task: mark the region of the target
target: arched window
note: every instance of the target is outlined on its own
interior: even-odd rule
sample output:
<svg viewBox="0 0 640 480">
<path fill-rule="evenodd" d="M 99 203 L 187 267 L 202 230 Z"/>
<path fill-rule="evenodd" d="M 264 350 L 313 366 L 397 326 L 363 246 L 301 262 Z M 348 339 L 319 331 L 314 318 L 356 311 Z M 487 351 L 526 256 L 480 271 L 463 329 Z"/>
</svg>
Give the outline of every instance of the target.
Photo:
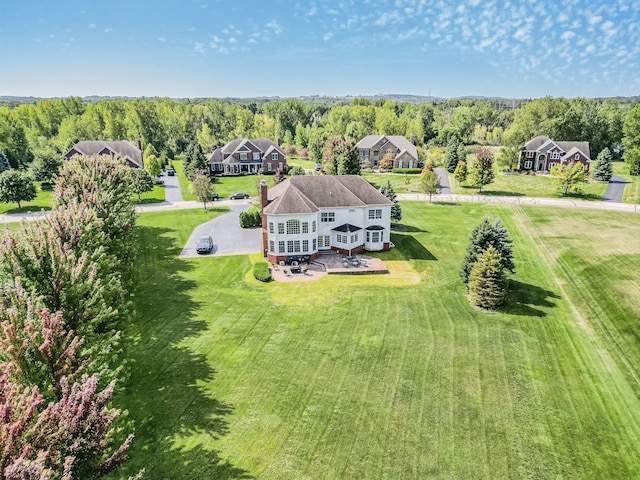
<svg viewBox="0 0 640 480">
<path fill-rule="evenodd" d="M 286 222 L 286 224 L 287 234 L 300 234 L 300 222 L 299 220 L 291 219 Z"/>
</svg>

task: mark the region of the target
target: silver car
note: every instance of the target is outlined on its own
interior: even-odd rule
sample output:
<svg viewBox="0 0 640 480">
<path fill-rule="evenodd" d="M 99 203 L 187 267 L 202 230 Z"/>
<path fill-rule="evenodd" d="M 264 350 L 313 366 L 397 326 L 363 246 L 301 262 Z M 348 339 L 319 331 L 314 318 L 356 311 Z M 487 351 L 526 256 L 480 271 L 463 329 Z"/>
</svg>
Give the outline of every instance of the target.
<svg viewBox="0 0 640 480">
<path fill-rule="evenodd" d="M 198 241 L 196 250 L 198 254 L 203 254 L 210 253 L 213 247 L 213 241 L 211 235 L 206 235 L 201 237 Z"/>
</svg>

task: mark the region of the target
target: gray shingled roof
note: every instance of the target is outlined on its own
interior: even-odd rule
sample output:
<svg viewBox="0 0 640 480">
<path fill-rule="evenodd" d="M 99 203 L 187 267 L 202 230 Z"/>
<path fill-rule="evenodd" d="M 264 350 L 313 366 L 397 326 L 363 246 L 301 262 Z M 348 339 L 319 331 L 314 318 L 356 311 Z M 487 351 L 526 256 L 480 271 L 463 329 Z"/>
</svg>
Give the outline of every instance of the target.
<svg viewBox="0 0 640 480">
<path fill-rule="evenodd" d="M 362 228 L 353 225 L 348 223 L 344 224 L 332 229 L 332 231 L 334 231 L 346 233 L 351 233 L 356 232 L 362 230 Z"/>
<path fill-rule="evenodd" d="M 320 176 L 294 176 L 282 182 L 268 191 L 268 204 L 264 209 L 265 213 L 272 214 L 289 214 L 318 212 L 320 208 L 351 207 L 360 207 L 370 205 L 389 205 L 393 203 L 361 177 L 354 175 L 336 176 L 322 175 Z"/>
<path fill-rule="evenodd" d="M 404 150 L 417 160 L 418 156 L 416 146 L 413 144 L 403 136 L 381 135 L 368 135 L 361 140 L 356 144 L 356 148 L 363 149 L 372 149 L 380 140 L 385 139 L 398 149 L 402 151 Z"/>
<path fill-rule="evenodd" d="M 74 150 L 84 155 L 88 156 L 97 155 L 106 148 L 117 155 L 141 168 L 143 167 L 142 152 L 134 145 L 127 141 L 105 141 L 97 140 L 95 141 L 81 141 L 76 144 L 65 154 L 65 158 L 70 158 L 70 153 Z"/>
<path fill-rule="evenodd" d="M 541 146 L 545 144 L 546 142 L 550 140 L 549 137 L 545 136 L 536 136 L 525 144 L 524 147 L 525 150 L 536 150 Z"/>
<path fill-rule="evenodd" d="M 208 164 L 217 163 L 223 163 L 225 155 L 229 155 L 226 160 L 232 159 L 224 163 L 237 163 L 237 160 L 233 160 L 232 157 L 236 152 L 259 151 L 262 157 L 267 152 L 274 149 L 286 159 L 286 155 L 282 149 L 274 142 L 268 139 L 235 139 L 229 142 L 222 147 L 214 150 L 208 159 Z"/>
</svg>

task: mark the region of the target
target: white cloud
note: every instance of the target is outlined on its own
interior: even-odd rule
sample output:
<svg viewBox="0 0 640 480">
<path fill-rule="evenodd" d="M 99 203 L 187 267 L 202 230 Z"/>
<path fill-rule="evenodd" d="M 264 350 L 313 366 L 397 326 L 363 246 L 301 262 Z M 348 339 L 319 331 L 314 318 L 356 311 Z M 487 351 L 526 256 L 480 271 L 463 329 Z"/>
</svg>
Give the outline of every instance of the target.
<svg viewBox="0 0 640 480">
<path fill-rule="evenodd" d="M 575 32 L 571 31 L 565 31 L 560 37 L 562 40 L 567 41 L 568 41 L 576 35 Z"/>
<path fill-rule="evenodd" d="M 276 20 L 273 20 L 266 24 L 266 27 L 273 30 L 275 34 L 279 34 L 282 32 L 283 28 Z"/>
<path fill-rule="evenodd" d="M 194 50 L 199 53 L 204 52 L 205 44 L 200 42 L 195 42 L 193 46 Z"/>
<path fill-rule="evenodd" d="M 329 32 L 325 34 L 324 33 L 323 37 L 322 37 L 325 42 L 330 40 L 333 37 L 333 33 L 331 32 Z"/>
<path fill-rule="evenodd" d="M 231 37 L 228 39 L 228 43 L 231 44 L 236 44 L 237 42 L 237 40 L 233 37 Z"/>
<path fill-rule="evenodd" d="M 89 23 L 89 28 L 94 29 L 96 28 L 96 25 L 92 23 L 90 25 Z"/>
<path fill-rule="evenodd" d="M 157 40 L 161 42 L 166 42 L 167 39 L 164 37 L 158 37 Z"/>
</svg>

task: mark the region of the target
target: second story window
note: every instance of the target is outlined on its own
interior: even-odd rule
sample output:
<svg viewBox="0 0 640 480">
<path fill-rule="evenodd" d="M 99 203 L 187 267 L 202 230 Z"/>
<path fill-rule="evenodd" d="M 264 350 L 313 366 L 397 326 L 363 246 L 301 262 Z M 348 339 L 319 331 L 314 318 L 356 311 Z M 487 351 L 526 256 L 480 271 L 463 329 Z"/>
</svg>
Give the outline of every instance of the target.
<svg viewBox="0 0 640 480">
<path fill-rule="evenodd" d="M 335 213 L 333 212 L 324 212 L 322 213 L 321 214 L 321 223 L 334 222 L 335 220 Z"/>
<path fill-rule="evenodd" d="M 299 234 L 300 232 L 300 222 L 301 221 L 292 219 L 293 220 L 288 220 L 286 224 L 287 226 L 287 234 Z"/>
<path fill-rule="evenodd" d="M 254 152 L 253 155 L 253 160 L 260 160 L 260 153 L 256 152 Z"/>
<path fill-rule="evenodd" d="M 278 160 L 279 156 L 279 154 L 277 153 L 272 153 L 271 156 L 271 160 Z"/>
<path fill-rule="evenodd" d="M 247 153 L 245 152 L 241 152 L 239 155 L 240 160 L 247 160 Z"/>
<path fill-rule="evenodd" d="M 368 210 L 368 218 L 371 219 L 381 219 L 382 217 L 382 210 L 380 209 L 370 209 L 372 210 Z"/>
</svg>

